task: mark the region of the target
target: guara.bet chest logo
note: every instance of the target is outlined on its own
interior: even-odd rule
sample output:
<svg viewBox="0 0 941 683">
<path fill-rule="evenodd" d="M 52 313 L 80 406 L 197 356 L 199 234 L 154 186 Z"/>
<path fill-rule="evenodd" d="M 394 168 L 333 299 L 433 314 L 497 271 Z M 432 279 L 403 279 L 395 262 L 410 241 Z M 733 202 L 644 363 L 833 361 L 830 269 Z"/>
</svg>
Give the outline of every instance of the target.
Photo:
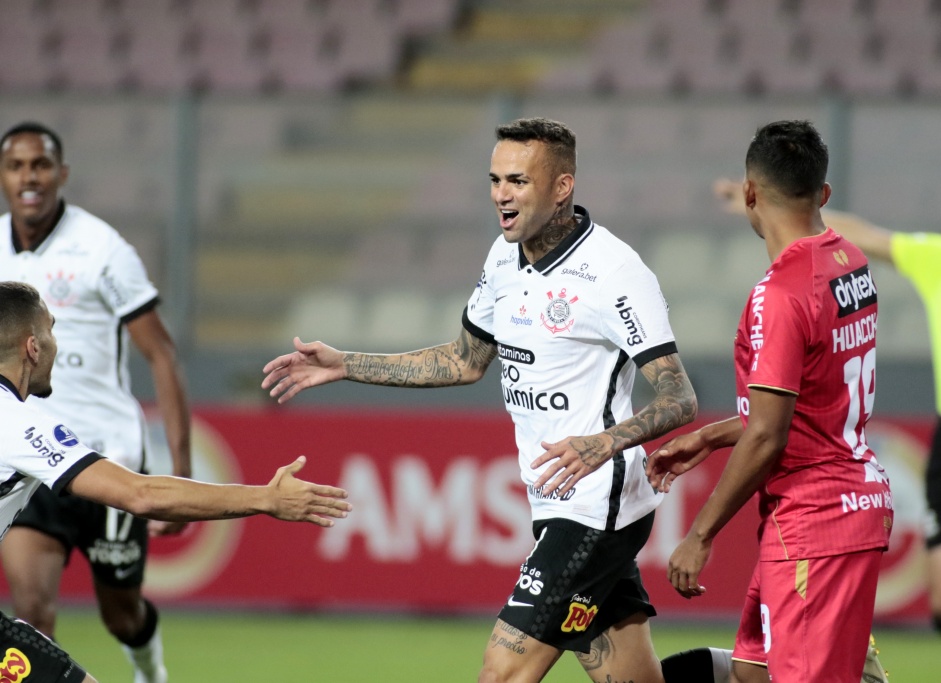
<svg viewBox="0 0 941 683">
<path fill-rule="evenodd" d="M 574 321 L 572 306 L 579 300 L 577 296 L 569 296 L 566 288 L 562 288 L 556 296 L 551 290 L 547 292 L 549 303 L 540 315 L 542 324 L 553 334 L 571 331 Z"/>
</svg>

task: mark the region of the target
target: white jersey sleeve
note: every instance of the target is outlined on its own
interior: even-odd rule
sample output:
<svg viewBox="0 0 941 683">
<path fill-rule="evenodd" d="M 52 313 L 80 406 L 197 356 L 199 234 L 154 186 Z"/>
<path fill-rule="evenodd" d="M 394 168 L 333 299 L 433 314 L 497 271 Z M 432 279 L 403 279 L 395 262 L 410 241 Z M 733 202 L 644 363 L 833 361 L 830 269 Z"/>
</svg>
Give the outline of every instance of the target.
<svg viewBox="0 0 941 683">
<path fill-rule="evenodd" d="M 107 258 L 98 280 L 97 287 L 101 298 L 117 318 L 125 322 L 134 318 L 133 314 L 157 301 L 158 292 L 147 276 L 146 270 L 136 250 L 122 238 L 115 233 L 111 253 Z"/>
<path fill-rule="evenodd" d="M 20 401 L 6 384 L 0 382 L 0 410 L 4 416 L 0 423 L 0 539 L 4 535 L 16 516 L 25 506 L 30 496 L 41 483 L 59 494 L 79 473 L 102 457 L 80 442 L 70 429 L 44 411 Z"/>
<path fill-rule="evenodd" d="M 606 304 L 600 308 L 602 333 L 614 344 L 626 351 L 639 368 L 650 361 L 676 351 L 675 339 L 668 318 L 668 307 L 655 274 L 632 252 L 633 258 L 609 275 L 602 287 L 604 293 L 601 299 Z"/>
<path fill-rule="evenodd" d="M 463 321 L 464 327 L 473 335 L 489 343 L 496 344 L 494 323 L 495 291 L 493 285 L 493 280 L 496 268 L 515 263 L 518 258 L 518 246 L 507 243 L 501 236 L 493 245 L 487 258 L 479 280 L 468 302 Z"/>
</svg>

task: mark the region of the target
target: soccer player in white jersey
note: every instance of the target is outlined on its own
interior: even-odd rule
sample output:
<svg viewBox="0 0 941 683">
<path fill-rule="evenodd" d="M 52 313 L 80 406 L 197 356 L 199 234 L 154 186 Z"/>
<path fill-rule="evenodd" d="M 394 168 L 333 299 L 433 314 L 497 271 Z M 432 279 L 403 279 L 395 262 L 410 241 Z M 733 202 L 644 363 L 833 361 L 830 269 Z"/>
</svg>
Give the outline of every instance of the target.
<svg viewBox="0 0 941 683">
<path fill-rule="evenodd" d="M 40 124 L 27 122 L 13 127 L 0 138 L 0 183 L 11 212 L 0 217 L 0 279 L 27 282 L 37 287 L 58 321 L 62 351 L 57 360 L 57 393 L 47 407 L 99 453 L 137 472 L 145 471 L 145 424 L 140 408 L 130 391 L 127 364 L 128 336 L 147 361 L 151 371 L 176 476 L 191 476 L 189 411 L 173 343 L 156 310 L 158 296 L 136 252 L 110 225 L 61 198 L 69 173 L 58 134 Z M 40 489 L 0 547 L 15 613 L 53 638 L 60 577 L 74 547 L 90 562 L 101 616 L 109 632 L 119 640 L 135 668 L 135 683 L 163 683 L 166 677 L 157 611 L 141 592 L 147 551 L 148 521 L 135 518 L 126 526 L 123 512 L 71 497 L 60 498 Z M 150 522 L 149 535 L 179 534 L 183 523 Z"/>
<path fill-rule="evenodd" d="M 491 193 L 502 234 L 495 241 L 464 314 L 461 334 L 451 343 L 403 354 L 384 355 L 341 352 L 319 342 L 294 341 L 296 352 L 276 358 L 265 367 L 264 386 L 283 403 L 305 388 L 343 379 L 372 384 L 411 387 L 450 386 L 477 382 L 495 357 L 501 358 L 504 402 L 515 423 L 521 473 L 531 502 L 536 545 L 522 563 L 519 578 L 498 618 L 485 652 L 480 681 L 540 681 L 565 650 L 573 650 L 592 680 L 662 681 L 660 666 L 651 642 L 648 618 L 656 613 L 641 582 L 635 557 L 647 540 L 661 496 L 646 482 L 642 444 L 693 420 L 697 410 L 696 397 L 681 363 L 656 278 L 631 248 L 589 217 L 588 210 L 574 205 L 576 159 L 574 134 L 563 124 L 538 117 L 499 126 L 490 169 Z M 635 413 L 631 405 L 631 389 L 638 369 L 655 390 L 655 399 Z M 556 475 L 560 462 L 573 469 L 569 476 Z"/>
<path fill-rule="evenodd" d="M 178 522 L 265 514 L 287 521 L 304 521 L 327 527 L 334 525 L 330 518 L 343 518 L 352 507 L 343 499 L 348 495 L 342 489 L 310 483 L 293 477 L 305 463 L 304 457 L 278 470 L 268 486 L 221 485 L 200 483 L 179 477 L 140 475 L 102 456 L 83 443 L 67 424 L 43 408 L 42 402 L 26 401 L 29 396 L 46 397 L 52 393 L 51 377 L 57 352 L 57 341 L 53 332 L 54 319 L 35 288 L 23 282 L 0 281 L 0 416 L 0 540 L 33 494 L 45 488 L 60 496 L 69 493 L 146 518 Z M 36 683 L 71 683 L 95 681 L 60 648 L 29 625 L 0 613 L 0 680 Z"/>
</svg>

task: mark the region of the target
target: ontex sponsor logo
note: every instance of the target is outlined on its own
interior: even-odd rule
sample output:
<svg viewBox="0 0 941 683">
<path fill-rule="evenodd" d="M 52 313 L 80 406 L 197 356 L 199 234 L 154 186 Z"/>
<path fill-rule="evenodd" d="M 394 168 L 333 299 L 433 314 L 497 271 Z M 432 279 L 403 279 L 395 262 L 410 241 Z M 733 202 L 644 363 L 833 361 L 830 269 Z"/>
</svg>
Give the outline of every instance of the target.
<svg viewBox="0 0 941 683">
<path fill-rule="evenodd" d="M 839 309 L 838 317 L 842 318 L 868 306 L 875 304 L 877 300 L 877 291 L 867 264 L 859 269 L 829 281 L 831 291 L 838 304 Z"/>
</svg>

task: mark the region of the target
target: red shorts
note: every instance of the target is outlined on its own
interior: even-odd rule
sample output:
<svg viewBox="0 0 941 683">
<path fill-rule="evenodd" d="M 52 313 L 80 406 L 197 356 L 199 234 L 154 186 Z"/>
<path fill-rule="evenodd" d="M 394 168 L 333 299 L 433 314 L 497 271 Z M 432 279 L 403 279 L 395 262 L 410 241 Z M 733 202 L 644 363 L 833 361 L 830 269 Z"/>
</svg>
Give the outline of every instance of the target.
<svg viewBox="0 0 941 683">
<path fill-rule="evenodd" d="M 732 656 L 734 660 L 767 666 L 773 683 L 784 683 L 825 680 L 834 683 L 860 683 L 871 631 L 878 574 L 883 551 L 874 550 L 845 555 L 793 561 L 760 561 L 756 567 L 749 586 Z"/>
</svg>

